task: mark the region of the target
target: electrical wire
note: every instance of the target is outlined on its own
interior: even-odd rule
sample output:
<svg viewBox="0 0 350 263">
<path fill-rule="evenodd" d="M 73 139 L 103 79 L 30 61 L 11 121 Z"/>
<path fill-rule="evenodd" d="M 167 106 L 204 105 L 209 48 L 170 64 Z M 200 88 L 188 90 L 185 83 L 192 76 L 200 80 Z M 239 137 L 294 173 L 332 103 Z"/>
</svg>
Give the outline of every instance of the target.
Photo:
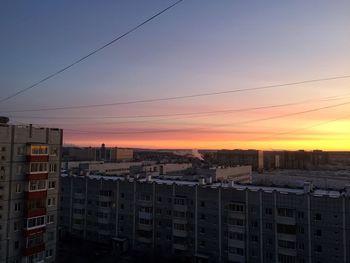
<svg viewBox="0 0 350 263">
<path fill-rule="evenodd" d="M 54 73 L 53 73 L 33 84 L 10 95 L 2 99 L 0 99 L 0 103 L 7 101 L 27 91 L 36 87 L 42 83 L 60 74 L 90 57 L 91 56 L 97 53 L 111 45 L 130 34 L 149 22 L 156 18 L 170 9 L 174 7 L 184 0 L 179 0 L 175 2 L 175 3 L 160 11 L 146 20 L 119 36 L 102 46 L 94 50 L 70 64 L 59 70 Z"/>
</svg>

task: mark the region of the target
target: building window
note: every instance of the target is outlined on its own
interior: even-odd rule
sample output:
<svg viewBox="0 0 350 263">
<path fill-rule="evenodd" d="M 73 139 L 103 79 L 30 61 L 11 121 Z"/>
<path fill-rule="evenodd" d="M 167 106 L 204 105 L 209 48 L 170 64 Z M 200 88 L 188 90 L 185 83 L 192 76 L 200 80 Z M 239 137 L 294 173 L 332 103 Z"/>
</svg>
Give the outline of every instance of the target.
<svg viewBox="0 0 350 263">
<path fill-rule="evenodd" d="M 47 237 L 48 241 L 50 241 L 54 240 L 54 232 L 47 232 Z"/>
<path fill-rule="evenodd" d="M 41 162 L 43 163 L 31 163 L 30 166 L 30 172 L 47 172 L 47 163 Z"/>
<path fill-rule="evenodd" d="M 30 181 L 30 186 L 29 184 L 30 190 L 31 191 L 38 191 L 45 190 L 46 188 L 46 180 L 38 180 L 34 181 Z"/>
<path fill-rule="evenodd" d="M 205 202 L 203 201 L 201 201 L 200 204 L 201 207 L 205 207 Z"/>
<path fill-rule="evenodd" d="M 259 241 L 259 237 L 256 235 L 252 235 L 251 237 L 251 241 L 254 242 L 258 242 Z"/>
<path fill-rule="evenodd" d="M 302 226 L 298 226 L 298 233 L 304 234 L 305 230 L 304 232 L 304 227 Z"/>
<path fill-rule="evenodd" d="M 38 217 L 27 219 L 27 228 L 31 228 L 43 225 L 45 224 L 45 217 L 43 216 L 39 217 Z"/>
<path fill-rule="evenodd" d="M 49 258 L 53 256 L 53 249 L 48 249 L 50 250 L 46 250 L 46 258 Z"/>
<path fill-rule="evenodd" d="M 47 188 L 51 189 L 55 189 L 56 187 L 56 181 L 49 181 L 49 187 Z"/>
<path fill-rule="evenodd" d="M 21 222 L 17 221 L 15 222 L 14 223 L 14 231 L 16 232 L 20 230 L 20 223 Z"/>
<path fill-rule="evenodd" d="M 50 163 L 49 167 L 49 171 L 52 172 L 57 172 L 57 164 L 55 163 Z"/>
<path fill-rule="evenodd" d="M 0 168 L 0 180 L 4 180 L 5 178 L 5 168 L 6 167 L 2 166 Z"/>
<path fill-rule="evenodd" d="M 53 146 L 51 146 L 50 149 L 50 155 L 57 156 L 58 152 L 57 147 Z"/>
<path fill-rule="evenodd" d="M 265 214 L 270 215 L 272 215 L 272 208 L 265 208 Z"/>
<path fill-rule="evenodd" d="M 175 199 L 174 197 L 174 204 L 177 205 L 183 205 L 181 206 L 185 205 L 185 199 L 184 198 L 180 198 L 176 197 Z"/>
<path fill-rule="evenodd" d="M 15 241 L 14 244 L 14 248 L 17 249 L 19 248 L 19 241 Z"/>
<path fill-rule="evenodd" d="M 185 224 L 182 224 L 174 223 L 173 226 L 175 230 L 179 230 L 184 231 L 186 228 Z"/>
<path fill-rule="evenodd" d="M 15 210 L 16 211 L 20 211 L 21 209 L 21 203 L 15 203 L 14 211 Z"/>
<path fill-rule="evenodd" d="M 47 224 L 53 223 L 54 221 L 54 215 L 48 215 L 47 218 Z"/>
<path fill-rule="evenodd" d="M 259 227 L 258 226 L 258 222 L 256 221 L 251 221 L 251 226 L 255 228 Z"/>
<path fill-rule="evenodd" d="M 285 208 L 277 208 L 277 212 L 278 216 L 285 217 L 294 217 L 294 211 L 293 209 Z"/>
<path fill-rule="evenodd" d="M 18 148 L 17 146 L 17 155 L 20 156 L 24 155 L 24 147 L 23 146 L 19 146 Z"/>
<path fill-rule="evenodd" d="M 16 185 L 16 193 L 20 193 L 21 191 L 21 185 L 22 184 L 18 183 Z"/>
<path fill-rule="evenodd" d="M 317 213 L 316 213 L 314 217 L 314 219 L 319 221 L 319 220 L 323 219 L 322 218 L 321 214 Z"/>
<path fill-rule="evenodd" d="M 244 206 L 243 204 L 239 204 L 231 203 L 232 204 L 228 204 L 227 208 L 229 211 L 236 212 L 244 212 Z"/>
<path fill-rule="evenodd" d="M 322 236 L 322 232 L 321 229 L 317 229 L 315 233 L 316 236 Z"/>
<path fill-rule="evenodd" d="M 244 254 L 244 249 L 235 247 L 229 247 L 228 249 L 229 253 L 238 255 L 243 256 Z"/>
<path fill-rule="evenodd" d="M 40 145 L 32 145 L 31 148 L 31 154 L 34 155 L 47 155 L 48 153 L 48 146 Z"/>
<path fill-rule="evenodd" d="M 244 235 L 243 233 L 235 232 L 228 232 L 228 238 L 234 240 L 240 240 L 240 241 L 244 240 Z"/>
<path fill-rule="evenodd" d="M 322 246 L 318 245 L 315 247 L 315 251 L 319 253 L 323 252 L 322 251 Z"/>
<path fill-rule="evenodd" d="M 50 198 L 48 198 L 47 201 L 47 205 L 50 206 L 55 206 L 56 204 L 56 198 L 54 197 Z"/>
<path fill-rule="evenodd" d="M 278 240 L 278 246 L 282 248 L 291 249 L 295 249 L 296 245 L 295 246 L 295 242 L 283 240 Z"/>
<path fill-rule="evenodd" d="M 1 147 L 1 151 L 5 152 L 6 151 L 6 147 Z"/>
<path fill-rule="evenodd" d="M 16 169 L 17 175 L 21 175 L 23 172 L 23 166 L 22 165 L 18 165 Z"/>
</svg>

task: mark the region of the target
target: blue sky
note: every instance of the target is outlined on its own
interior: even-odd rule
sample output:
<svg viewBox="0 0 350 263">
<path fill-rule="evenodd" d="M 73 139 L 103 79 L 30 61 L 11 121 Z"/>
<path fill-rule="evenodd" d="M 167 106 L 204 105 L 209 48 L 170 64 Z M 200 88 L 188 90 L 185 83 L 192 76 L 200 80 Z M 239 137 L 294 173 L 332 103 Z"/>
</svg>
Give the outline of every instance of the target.
<svg viewBox="0 0 350 263">
<path fill-rule="evenodd" d="M 250 87 L 346 74 L 350 73 L 350 1 L 311 0 L 281 1 L 186 0 L 177 6 L 121 41 L 113 45 L 66 72 L 28 92 L 0 105 L 1 110 L 15 110 L 45 106 L 56 106 L 110 102 L 198 93 Z M 142 1 L 1 1 L 0 6 L 0 73 L 1 97 L 23 88 L 68 64 L 109 41 L 175 1 L 162 0 Z M 335 95 L 349 92 L 349 81 L 343 81 L 302 86 L 285 89 L 226 96 L 218 96 L 167 103 L 161 103 L 79 111 L 21 114 L 29 116 L 73 116 L 99 116 L 163 112 L 196 111 L 206 109 L 219 110 L 223 108 L 251 106 L 299 100 L 306 97 Z M 79 121 L 85 128 L 90 124 Z M 26 117 L 23 121 L 36 121 Z"/>
</svg>

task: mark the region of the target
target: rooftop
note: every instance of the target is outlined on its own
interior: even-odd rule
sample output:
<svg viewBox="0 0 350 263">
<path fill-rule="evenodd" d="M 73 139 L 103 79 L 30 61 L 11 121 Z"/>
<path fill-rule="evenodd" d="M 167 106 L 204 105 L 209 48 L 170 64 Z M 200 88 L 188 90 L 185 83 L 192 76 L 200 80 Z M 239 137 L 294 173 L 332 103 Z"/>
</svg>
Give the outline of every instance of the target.
<svg viewBox="0 0 350 263">
<path fill-rule="evenodd" d="M 137 181 L 143 183 L 149 183 L 166 184 L 170 185 L 174 184 L 179 185 L 207 187 L 210 188 L 217 188 L 221 187 L 225 189 L 230 188 L 240 191 L 248 190 L 254 192 L 261 191 L 271 193 L 275 191 L 282 194 L 293 194 L 300 195 L 308 193 L 303 188 L 272 187 L 246 184 L 218 183 L 216 182 L 208 184 L 202 184 L 198 181 L 171 180 L 170 179 L 152 178 L 152 177 L 136 179 L 137 178 L 130 178 L 114 176 L 86 175 L 86 177 L 90 179 L 101 180 L 111 180 L 115 181 L 119 180 L 122 181 L 129 180 L 129 182 Z M 340 190 L 313 189 L 309 194 L 316 196 L 326 196 L 334 198 L 338 198 L 345 195 L 345 191 Z M 72 175 L 77 178 L 86 178 L 83 176 Z M 67 177 L 67 174 L 62 174 L 61 177 Z"/>
</svg>

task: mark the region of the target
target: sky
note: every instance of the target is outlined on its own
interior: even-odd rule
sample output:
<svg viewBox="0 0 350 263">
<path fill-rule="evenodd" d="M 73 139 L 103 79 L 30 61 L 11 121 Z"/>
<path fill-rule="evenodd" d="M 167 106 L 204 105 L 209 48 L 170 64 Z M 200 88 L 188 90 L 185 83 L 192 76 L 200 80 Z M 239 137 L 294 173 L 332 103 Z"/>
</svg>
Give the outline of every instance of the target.
<svg viewBox="0 0 350 263">
<path fill-rule="evenodd" d="M 350 78 L 279 87 L 268 89 L 165 101 L 80 109 L 27 111 L 40 108 L 111 103 L 159 98 L 242 89 L 337 76 L 350 75 L 350 2 L 346 0 L 241 1 L 237 0 L 186 0 L 126 37 L 59 75 L 22 94 L 0 104 L 0 115 L 10 116 L 12 123 L 31 123 L 41 126 L 64 128 L 64 144 L 97 145 L 104 143 L 110 146 L 154 148 L 243 149 L 297 149 L 350 150 Z M 169 0 L 69 1 L 12 0 L 0 2 L 0 99 L 5 97 L 32 84 L 69 64 L 120 35 L 176 1 Z M 267 106 L 277 106 L 272 108 L 252 109 Z"/>
</svg>

